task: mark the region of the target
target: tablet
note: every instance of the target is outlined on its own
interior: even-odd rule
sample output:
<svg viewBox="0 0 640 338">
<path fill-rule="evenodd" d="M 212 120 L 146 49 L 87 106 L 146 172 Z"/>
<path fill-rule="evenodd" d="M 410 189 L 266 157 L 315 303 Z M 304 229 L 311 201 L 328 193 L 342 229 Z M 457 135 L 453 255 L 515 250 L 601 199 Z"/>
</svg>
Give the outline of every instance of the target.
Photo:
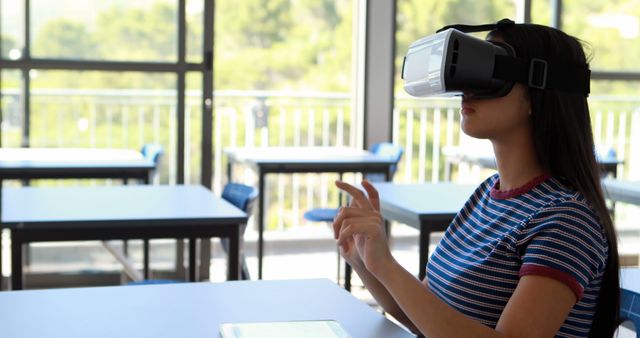
<svg viewBox="0 0 640 338">
<path fill-rule="evenodd" d="M 306 338 L 352 338 L 337 321 L 331 320 L 304 320 L 301 321 L 263 322 L 235 323 L 224 323 L 220 325 L 220 333 L 222 338 L 281 338 L 285 337 Z"/>
</svg>

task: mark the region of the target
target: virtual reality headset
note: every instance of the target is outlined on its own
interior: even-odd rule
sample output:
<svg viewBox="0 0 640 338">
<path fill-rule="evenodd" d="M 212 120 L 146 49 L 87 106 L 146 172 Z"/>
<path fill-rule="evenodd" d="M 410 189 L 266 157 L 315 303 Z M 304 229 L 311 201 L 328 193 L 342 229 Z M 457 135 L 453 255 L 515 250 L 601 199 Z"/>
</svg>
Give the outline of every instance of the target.
<svg viewBox="0 0 640 338">
<path fill-rule="evenodd" d="M 403 61 L 402 76 L 406 92 L 413 96 L 421 97 L 436 96 L 454 96 L 466 93 L 473 93 L 474 98 L 490 98 L 501 97 L 509 93 L 515 82 L 521 83 L 531 88 L 576 93 L 588 96 L 590 89 L 590 71 L 587 64 L 582 65 L 558 63 L 537 58 L 526 59 L 518 57 L 512 47 L 505 43 L 482 40 L 466 33 L 499 29 L 516 24 L 508 19 L 503 19 L 497 23 L 477 26 L 453 25 L 444 27 L 435 34 L 424 37 L 412 43 Z"/>
</svg>

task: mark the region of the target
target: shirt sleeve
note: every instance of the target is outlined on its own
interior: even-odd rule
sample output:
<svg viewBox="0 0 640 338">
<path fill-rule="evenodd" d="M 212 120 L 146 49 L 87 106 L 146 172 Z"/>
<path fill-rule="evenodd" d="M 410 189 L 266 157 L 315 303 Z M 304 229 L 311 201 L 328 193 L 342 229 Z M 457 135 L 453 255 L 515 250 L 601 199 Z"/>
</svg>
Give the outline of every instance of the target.
<svg viewBox="0 0 640 338">
<path fill-rule="evenodd" d="M 594 212 L 586 205 L 577 201 L 567 201 L 556 205 L 545 208 L 536 214 L 528 223 L 524 230 L 522 239 L 518 243 L 518 251 L 521 255 L 522 265 L 519 273 L 520 277 L 527 275 L 540 275 L 555 279 L 567 285 L 576 295 L 576 302 L 581 299 L 585 289 L 593 280 L 601 276 L 604 271 L 608 250 L 608 246 L 604 232 Z"/>
</svg>

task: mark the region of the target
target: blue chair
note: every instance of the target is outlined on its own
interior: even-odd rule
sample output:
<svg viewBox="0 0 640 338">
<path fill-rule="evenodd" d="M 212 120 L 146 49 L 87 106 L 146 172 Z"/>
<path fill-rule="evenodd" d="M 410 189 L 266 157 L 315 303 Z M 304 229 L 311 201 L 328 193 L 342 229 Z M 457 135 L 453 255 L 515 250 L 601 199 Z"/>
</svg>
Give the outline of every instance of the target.
<svg viewBox="0 0 640 338">
<path fill-rule="evenodd" d="M 370 151 L 371 152 L 377 155 L 387 157 L 393 160 L 395 164 L 390 167 L 390 174 L 392 180 L 404 152 L 403 148 L 388 142 L 382 142 L 373 145 Z M 332 223 L 338 212 L 339 208 L 316 208 L 306 211 L 303 216 L 306 220 L 314 222 L 325 222 Z M 385 181 L 385 174 L 373 173 L 371 174 L 366 174 L 365 178 L 371 182 L 381 182 Z M 351 268 L 347 263 L 345 266 L 345 289 L 350 290 L 350 282 Z M 338 281 L 340 277 L 340 255 L 338 251 Z"/>
<path fill-rule="evenodd" d="M 624 326 L 628 327 L 626 322 L 631 322 L 633 325 L 632 329 L 636 331 L 636 338 L 640 338 L 640 295 L 639 295 L 631 290 L 623 288 L 621 288 L 620 315 L 620 323 Z"/>
<path fill-rule="evenodd" d="M 221 197 L 249 215 L 251 214 L 253 207 L 258 196 L 258 190 L 250 186 L 236 183 L 227 183 L 224 188 Z M 241 280 L 250 280 L 250 275 L 247 266 L 245 256 L 242 249 L 242 240 L 241 243 L 241 263 L 242 261 L 241 276 Z M 227 253 L 229 249 L 229 240 L 225 238 L 221 240 L 222 247 Z M 246 223 L 241 226 L 241 239 L 246 231 Z"/>
<path fill-rule="evenodd" d="M 143 145 L 140 151 L 144 158 L 148 159 L 154 163 L 155 168 L 153 172 L 153 176 L 155 176 L 158 170 L 159 165 L 162 155 L 164 155 L 164 150 L 162 146 L 158 144 L 149 143 Z M 150 176 L 149 181 L 152 180 Z"/>
</svg>

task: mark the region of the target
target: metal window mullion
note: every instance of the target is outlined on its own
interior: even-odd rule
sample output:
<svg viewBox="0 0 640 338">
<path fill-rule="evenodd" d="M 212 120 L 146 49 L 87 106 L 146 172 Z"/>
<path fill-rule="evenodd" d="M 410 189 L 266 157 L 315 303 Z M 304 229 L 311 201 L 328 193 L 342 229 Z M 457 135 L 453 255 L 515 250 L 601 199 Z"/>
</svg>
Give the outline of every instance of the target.
<svg viewBox="0 0 640 338">
<path fill-rule="evenodd" d="M 23 113 L 22 136 L 21 147 L 29 147 L 30 143 L 30 131 L 31 109 L 30 100 L 31 102 L 30 87 L 30 68 L 22 68 L 22 75 L 23 80 L 22 89 L 22 107 Z M 23 58 L 27 60 L 31 59 L 30 50 L 30 45 L 31 41 L 30 36 L 30 0 L 25 0 L 24 19 L 24 37 Z"/>
<path fill-rule="evenodd" d="M 34 59 L 26 56 L 20 60 L 12 60 L 0 59 L 0 67 L 8 69 L 37 69 L 54 70 L 107 71 L 125 71 L 148 72 L 176 72 L 180 69 L 181 65 L 177 63 L 159 62 L 133 62 L 111 61 L 72 60 L 40 58 Z M 181 66 L 186 69 L 199 68 L 198 64 L 185 64 Z"/>
<path fill-rule="evenodd" d="M 4 117 L 2 105 L 2 69 L 0 69 L 0 125 L 1 127 L 2 123 Z M 0 24 L 0 61 L 3 57 L 2 42 L 1 35 L 2 37 L 2 28 Z M 2 287 L 1 282 L 2 266 L 1 262 L 0 263 L 0 290 Z M 2 146 L 2 131 L 0 127 L 0 149 Z M 0 2 L 0 18 L 2 18 L 2 6 Z M 0 242 L 2 239 L 2 232 L 0 229 Z M 0 192 L 2 188 L 0 181 Z M 0 254 L 0 260 L 1 260 L 1 252 Z M 0 199 L 0 204 L 1 202 L 1 197 Z M 0 220 L 1 218 L 1 213 L 0 215 Z"/>
<path fill-rule="evenodd" d="M 591 80 L 612 80 L 633 81 L 640 81 L 640 72 L 626 72 L 604 71 L 592 71 L 591 76 Z"/>
<path fill-rule="evenodd" d="M 363 125 L 364 131 L 363 136 L 364 148 L 370 148 L 374 143 L 392 140 L 392 132 L 391 123 L 385 124 L 376 123 L 379 121 L 391 121 L 392 117 L 394 94 L 393 90 L 394 76 L 395 32 L 397 1 L 367 1 L 363 2 L 356 15 L 365 17 L 356 19 L 359 23 L 358 32 L 365 34 L 358 37 L 366 40 L 365 45 L 358 45 L 356 53 L 361 57 L 357 62 L 364 62 L 363 73 L 357 73 L 356 84 L 364 87 L 356 89 L 356 96 L 358 113 L 364 117 Z M 359 30 L 363 28 L 364 32 Z"/>
<path fill-rule="evenodd" d="M 212 184 L 212 139 L 213 117 L 213 60 L 214 56 L 213 51 L 215 5 L 215 0 L 204 0 L 204 13 L 203 18 L 204 22 L 203 37 L 203 54 L 202 83 L 202 139 L 201 184 L 211 190 Z"/>
<path fill-rule="evenodd" d="M 562 4 L 562 0 L 551 0 L 551 11 L 552 9 L 551 17 L 551 26 L 558 29 L 562 30 L 562 10 L 563 12 Z"/>
<path fill-rule="evenodd" d="M 522 19 L 524 23 L 531 23 L 532 21 L 531 11 L 532 5 L 532 0 L 523 0 L 523 17 Z"/>
<path fill-rule="evenodd" d="M 178 0 L 178 58 L 177 81 L 177 148 L 177 184 L 184 184 L 185 172 L 184 174 L 185 154 L 185 115 L 186 67 L 186 0 Z"/>
</svg>

